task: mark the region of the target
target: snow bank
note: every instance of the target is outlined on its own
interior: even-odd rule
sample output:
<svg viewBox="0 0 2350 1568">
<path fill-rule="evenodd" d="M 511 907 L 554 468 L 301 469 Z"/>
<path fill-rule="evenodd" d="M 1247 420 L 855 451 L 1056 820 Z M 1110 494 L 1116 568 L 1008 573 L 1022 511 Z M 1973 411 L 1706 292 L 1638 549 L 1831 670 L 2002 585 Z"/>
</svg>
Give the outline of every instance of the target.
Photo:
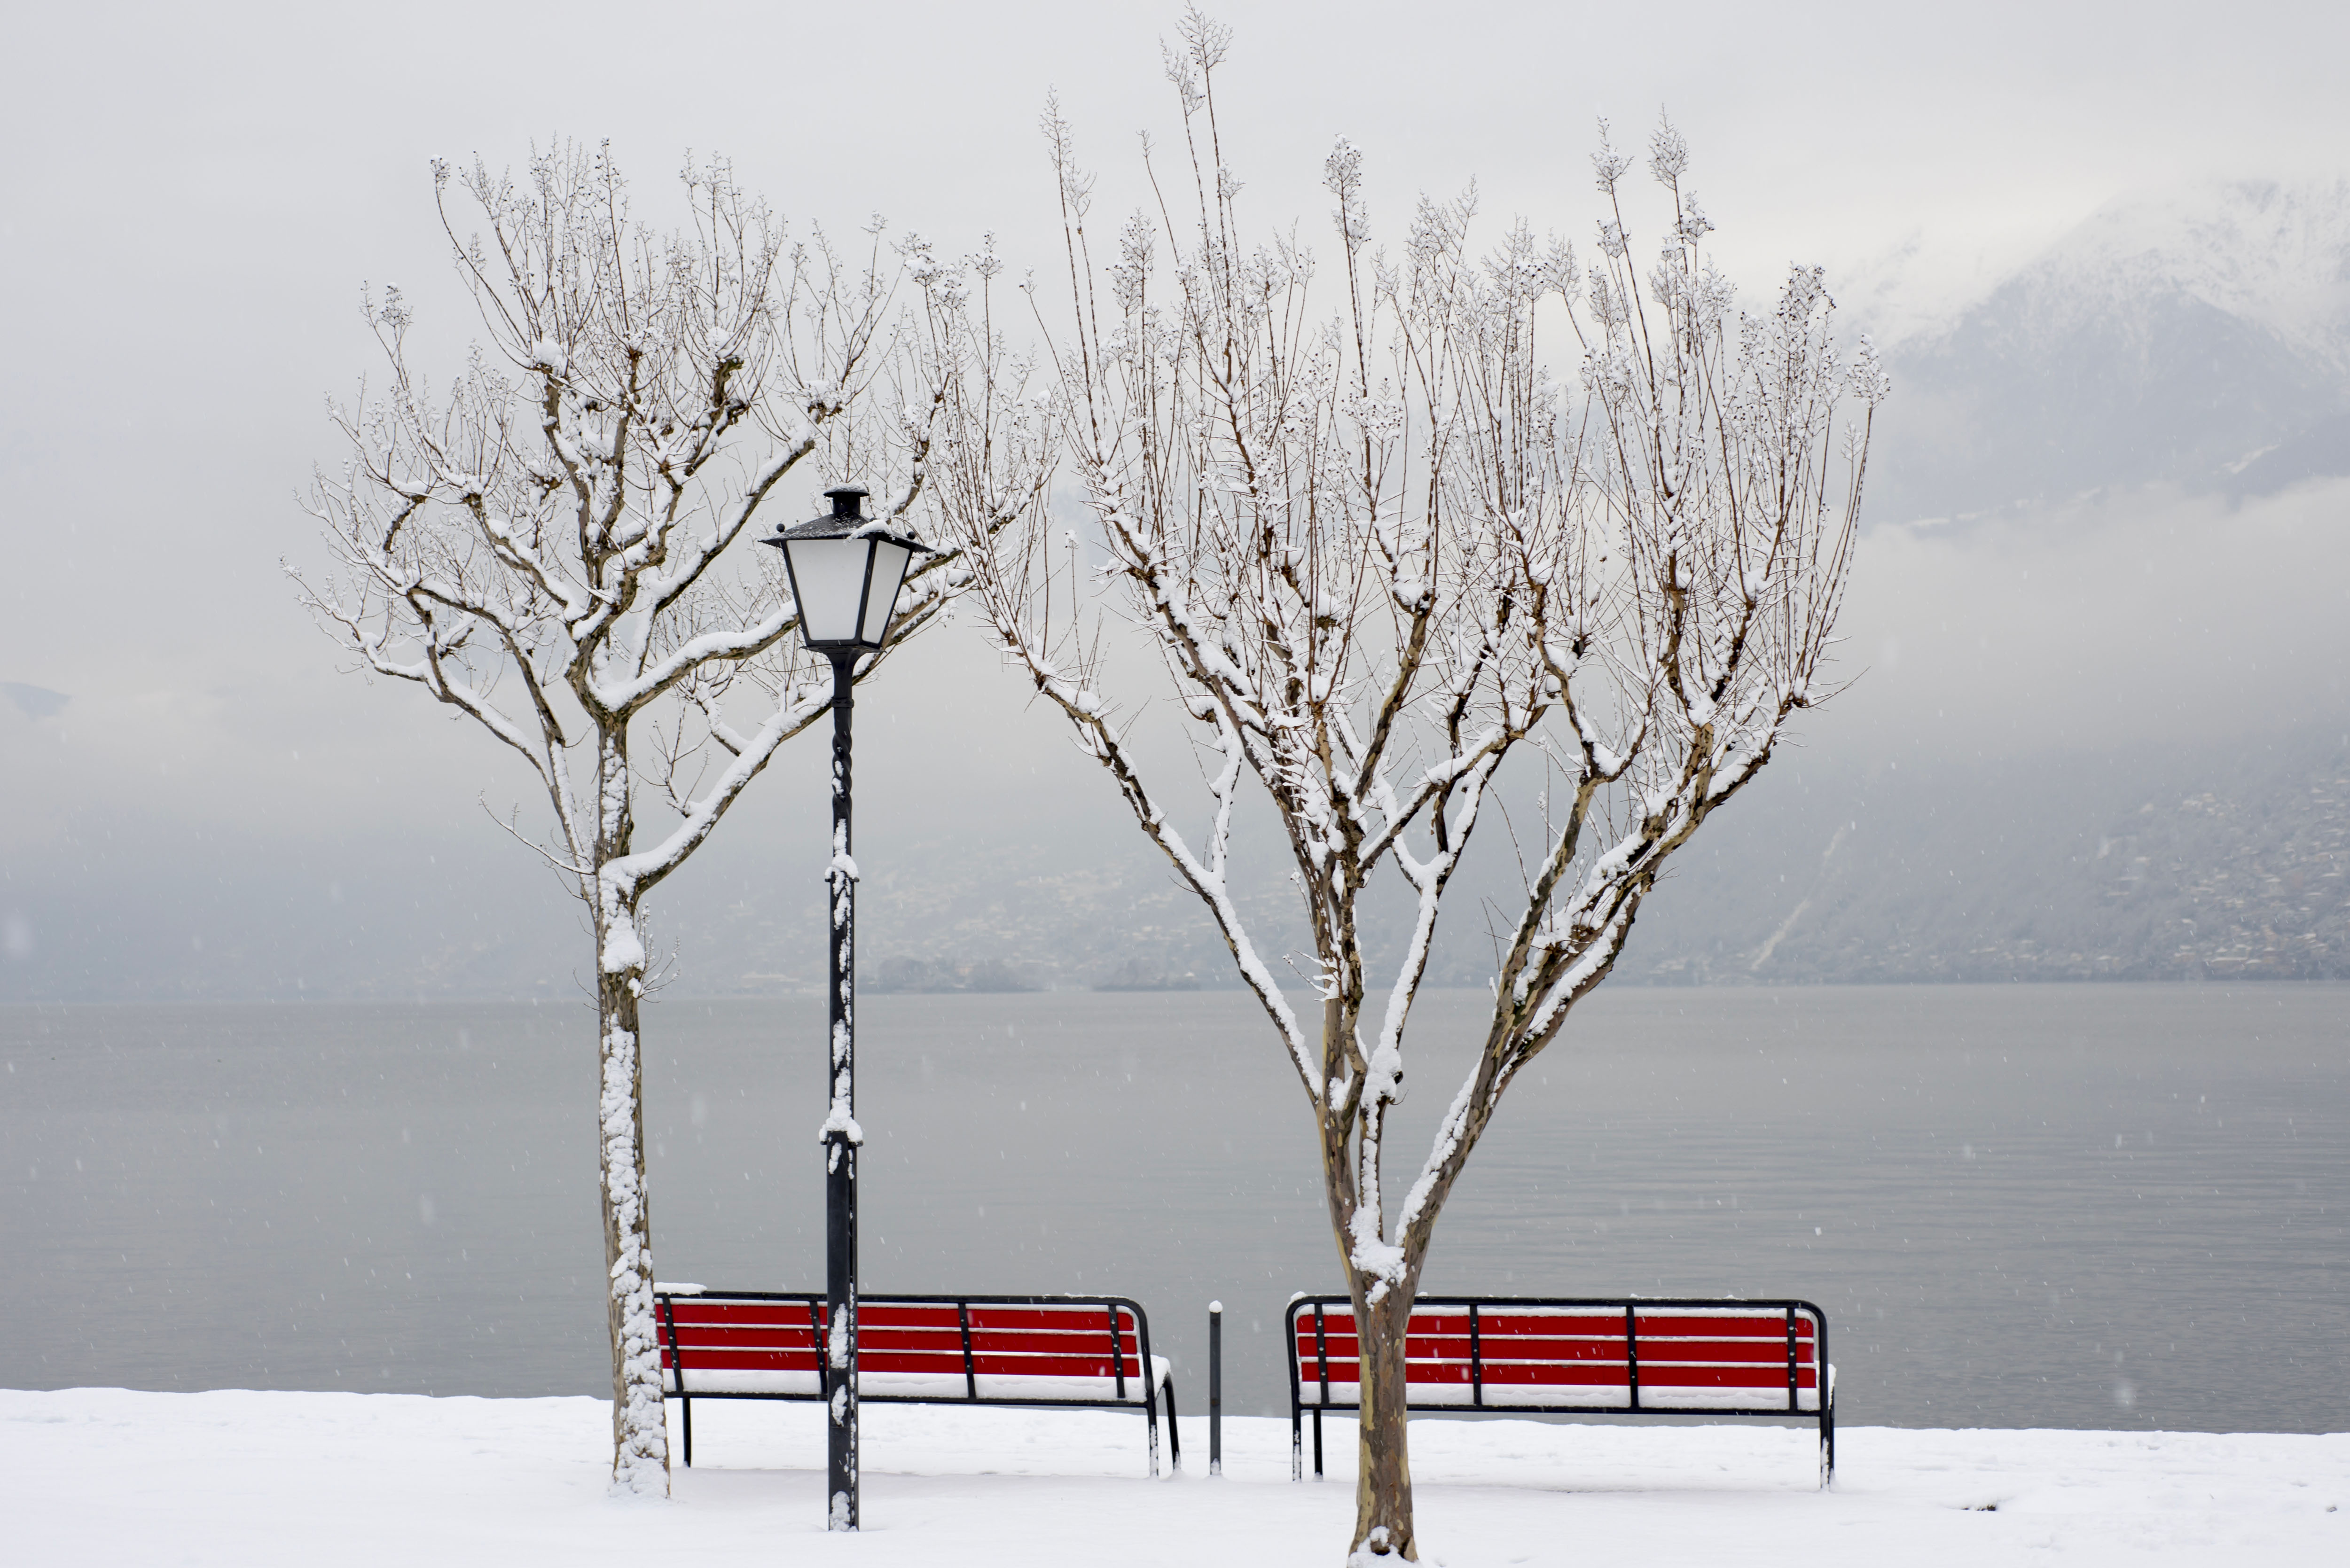
<svg viewBox="0 0 2350 1568">
<path fill-rule="evenodd" d="M 0 1391 L 0 1459 L 13 1562 L 489 1565 L 691 1561 L 983 1567 L 1035 1563 L 1337 1564 L 1352 1515 L 1351 1447 L 1336 1423 L 1328 1483 L 1289 1483 L 1285 1420 L 1227 1419 L 1224 1477 L 1205 1478 L 1205 1423 L 1184 1417 L 1187 1471 L 1160 1483 L 1144 1480 L 1144 1424 L 1138 1413 L 867 1406 L 862 1536 L 822 1532 L 822 1410 L 813 1406 L 698 1404 L 695 1470 L 678 1469 L 671 1502 L 608 1496 L 609 1407 L 589 1397 L 496 1400 L 349 1394 Z M 1423 1560 L 1460 1568 L 1481 1564 L 1659 1561 L 1769 1565 L 1967 1564 L 2051 1557 L 2079 1563 L 2350 1563 L 2350 1437 L 1851 1428 L 1840 1432 L 1838 1486 L 1814 1489 L 1814 1434 L 1806 1428 L 1568 1425 L 1416 1420 L 1413 1445 Z"/>
</svg>

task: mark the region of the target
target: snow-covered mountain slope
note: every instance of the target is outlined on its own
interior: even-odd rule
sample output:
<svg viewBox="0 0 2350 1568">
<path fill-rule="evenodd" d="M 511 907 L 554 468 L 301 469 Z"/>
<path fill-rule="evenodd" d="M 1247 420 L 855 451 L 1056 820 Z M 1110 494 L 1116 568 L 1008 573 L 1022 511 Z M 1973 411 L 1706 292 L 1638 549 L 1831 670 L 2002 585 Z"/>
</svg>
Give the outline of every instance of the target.
<svg viewBox="0 0 2350 1568">
<path fill-rule="evenodd" d="M 1897 397 L 1887 408 L 1872 482 L 1873 514 L 1881 521 L 1951 515 L 2106 486 L 2169 481 L 2195 486 L 2262 484 L 2262 453 L 2295 444 L 2295 462 L 2276 468 L 2277 482 L 2344 470 L 2345 442 L 2310 435 L 2350 409 L 2350 178 L 2295 186 L 2241 181 L 2119 201 L 2096 213 L 1961 311 L 1950 324 L 1892 346 Z"/>
<path fill-rule="evenodd" d="M 2126 312 L 2133 302 L 2173 292 L 2262 327 L 2337 374 L 2350 374 L 2350 178 L 2293 188 L 2259 181 L 2211 184 L 2174 199 L 2137 198 L 2112 203 L 2077 228 L 2029 270 L 2045 296 L 2081 312 L 2099 306 Z"/>
</svg>

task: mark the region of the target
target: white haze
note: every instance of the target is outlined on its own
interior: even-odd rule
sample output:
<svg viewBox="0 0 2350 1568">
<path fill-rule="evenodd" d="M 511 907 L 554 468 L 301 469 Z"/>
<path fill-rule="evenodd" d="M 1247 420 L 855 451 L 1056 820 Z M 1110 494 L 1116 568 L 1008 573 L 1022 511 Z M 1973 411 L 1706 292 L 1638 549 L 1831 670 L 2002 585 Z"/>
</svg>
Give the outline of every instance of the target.
<svg viewBox="0 0 2350 1568">
<path fill-rule="evenodd" d="M 2334 479 L 2241 504 L 2158 487 L 2011 513 L 1960 527 L 1875 529 L 1859 553 L 1847 615 L 1843 670 L 1852 684 L 1812 726 L 1817 750 L 1859 756 L 2021 754 L 2062 749 L 2101 751 L 2148 740 L 2199 747 L 2350 719 L 2350 676 L 2340 652 L 2350 617 L 2350 482 Z"/>
<path fill-rule="evenodd" d="M 342 675 L 276 571 L 278 557 L 317 558 L 296 493 L 335 446 L 321 405 L 377 365 L 355 307 L 362 280 L 400 282 L 426 313 L 418 336 L 453 368 L 470 327 L 432 220 L 428 158 L 518 163 L 552 135 L 611 138 L 652 217 L 686 149 L 731 152 L 745 184 L 846 235 L 878 206 L 959 254 L 992 228 L 1014 270 L 1058 265 L 1036 112 L 1053 87 L 1104 180 L 1109 226 L 1134 192 L 1133 131 L 1170 130 L 1157 50 L 1176 9 L 1069 4 L 679 6 L 50 7 L 12 17 L 0 100 L 10 160 L 0 233 L 11 375 L 0 390 L 0 535 L 7 545 L 0 680 L 66 697 L 0 701 L 0 900 L 11 955 L 83 943 L 91 994 L 145 961 L 105 919 L 148 919 L 171 942 L 368 939 L 349 922 L 442 898 L 458 915 L 562 919 L 543 875 L 482 813 L 527 800 L 492 747 L 417 695 Z M 1886 322 L 1934 318 L 2118 192 L 2203 174 L 2321 172 L 2350 140 L 2337 74 L 2350 26 L 2327 5 L 2237 7 L 2223 32 L 2189 6 L 1679 6 L 1661 13 L 1515 5 L 1274 5 L 1226 8 L 1238 31 L 1222 99 L 1254 211 L 1322 232 L 1321 157 L 1340 131 L 1366 147 L 1376 216 L 1392 225 L 1416 192 L 1480 182 L 1487 219 L 1586 233 L 1593 118 L 1637 142 L 1663 105 L 1689 134 L 1724 261 L 1755 291 L 1793 259 L 1828 261 Z M 2202 737 L 2342 717 L 2336 662 L 2346 547 L 2339 486 L 2243 506 L 2151 492 L 1933 535 L 1879 529 L 1862 551 L 1850 621 L 1856 688 L 1808 727 L 1811 746 L 1856 753 L 2025 750 L 2091 737 Z M 859 805 L 869 832 L 1064 833 L 1073 844 L 1116 838 L 1116 802 L 962 630 L 903 658 L 860 711 Z M 776 766 L 681 887 L 813 873 L 821 759 L 809 741 Z"/>
</svg>

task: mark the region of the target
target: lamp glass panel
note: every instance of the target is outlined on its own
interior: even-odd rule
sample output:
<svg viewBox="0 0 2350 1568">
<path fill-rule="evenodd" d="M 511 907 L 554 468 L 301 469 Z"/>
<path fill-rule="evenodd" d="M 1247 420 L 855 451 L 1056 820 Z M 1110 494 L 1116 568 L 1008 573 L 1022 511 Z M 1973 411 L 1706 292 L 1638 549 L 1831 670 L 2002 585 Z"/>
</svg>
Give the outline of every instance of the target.
<svg viewBox="0 0 2350 1568">
<path fill-rule="evenodd" d="M 839 538 L 791 540 L 785 545 L 805 639 L 811 645 L 850 642 L 857 635 L 869 539 Z"/>
<path fill-rule="evenodd" d="M 878 647 L 882 639 L 912 553 L 907 546 L 887 542 L 875 544 L 870 584 L 859 640 Z"/>
</svg>

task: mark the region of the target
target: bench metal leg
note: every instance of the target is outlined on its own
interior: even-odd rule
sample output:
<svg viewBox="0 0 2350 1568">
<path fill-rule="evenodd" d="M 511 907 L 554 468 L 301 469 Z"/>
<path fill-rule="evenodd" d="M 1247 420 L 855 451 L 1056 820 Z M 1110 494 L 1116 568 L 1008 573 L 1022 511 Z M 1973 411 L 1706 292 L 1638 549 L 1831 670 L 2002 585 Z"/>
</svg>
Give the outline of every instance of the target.
<svg viewBox="0 0 2350 1568">
<path fill-rule="evenodd" d="M 1302 1452 L 1302 1408 L 1293 1397 L 1292 1421 L 1292 1479 L 1295 1483 L 1303 1480 Z"/>
<path fill-rule="evenodd" d="M 687 1468 L 691 1468 L 693 1452 L 690 1397 L 681 1394 L 680 1398 L 683 1433 L 683 1450 L 684 1463 Z"/>
<path fill-rule="evenodd" d="M 1833 1483 L 1835 1469 L 1835 1416 L 1832 1388 L 1823 1401 L 1819 1426 L 1821 1447 L 1821 1485 L 1824 1490 Z"/>
<path fill-rule="evenodd" d="M 1171 1469 L 1177 1472 L 1180 1471 L 1180 1428 L 1177 1417 L 1177 1407 L 1174 1385 L 1171 1375 L 1166 1380 L 1164 1387 Z"/>
<path fill-rule="evenodd" d="M 1317 1480 L 1324 1479 L 1323 1423 L 1323 1413 L 1321 1407 L 1315 1407 L 1313 1418 L 1314 1442 L 1314 1473 Z"/>
</svg>

